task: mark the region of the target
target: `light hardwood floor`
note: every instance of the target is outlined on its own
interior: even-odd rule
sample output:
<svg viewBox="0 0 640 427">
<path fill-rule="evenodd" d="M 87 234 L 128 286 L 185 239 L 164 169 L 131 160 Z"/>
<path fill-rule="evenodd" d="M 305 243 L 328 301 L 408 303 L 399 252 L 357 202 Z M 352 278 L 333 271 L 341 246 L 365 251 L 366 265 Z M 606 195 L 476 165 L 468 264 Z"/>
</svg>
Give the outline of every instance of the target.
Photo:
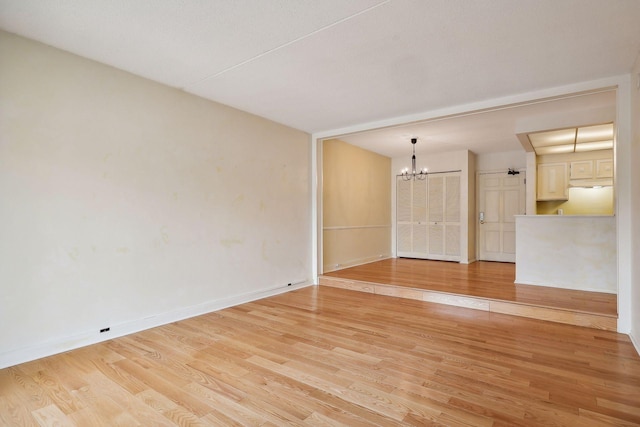
<svg viewBox="0 0 640 427">
<path fill-rule="evenodd" d="M 479 261 L 471 264 L 402 258 L 392 258 L 328 273 L 324 276 L 344 278 L 368 282 L 436 291 L 526 304 L 617 316 L 617 298 L 615 294 L 581 291 L 540 286 L 515 284 L 515 263 L 506 263 Z"/>
<path fill-rule="evenodd" d="M 613 331 L 617 331 L 617 296 L 614 294 L 515 284 L 515 264 L 492 262 L 476 262 L 468 265 L 450 262 L 398 258 L 383 260 L 324 274 L 320 279 L 320 285 L 378 294 L 438 303 L 550 321 Z"/>
<path fill-rule="evenodd" d="M 615 333 L 423 302 L 325 287 L 311 287 L 208 314 L 44 359 L 0 370 L 0 425 L 155 426 L 192 425 L 314 425 L 347 426 L 390 425 L 512 426 L 610 426 L 640 425 L 640 360 L 627 336 Z"/>
</svg>

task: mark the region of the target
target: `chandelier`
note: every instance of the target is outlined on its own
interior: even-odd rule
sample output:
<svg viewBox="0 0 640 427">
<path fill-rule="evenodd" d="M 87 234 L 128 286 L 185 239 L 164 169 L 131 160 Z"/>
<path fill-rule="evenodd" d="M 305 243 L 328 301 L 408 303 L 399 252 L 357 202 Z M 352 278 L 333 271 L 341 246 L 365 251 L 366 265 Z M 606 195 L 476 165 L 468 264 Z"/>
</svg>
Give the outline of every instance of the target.
<svg viewBox="0 0 640 427">
<path fill-rule="evenodd" d="M 427 177 L 427 168 L 423 168 L 420 172 L 416 172 L 416 164 L 415 145 L 417 142 L 417 138 L 412 138 L 411 142 L 413 149 L 413 153 L 411 163 L 411 171 L 409 171 L 409 168 L 404 168 L 401 172 L 402 179 L 406 181 L 413 180 L 425 180 Z"/>
</svg>

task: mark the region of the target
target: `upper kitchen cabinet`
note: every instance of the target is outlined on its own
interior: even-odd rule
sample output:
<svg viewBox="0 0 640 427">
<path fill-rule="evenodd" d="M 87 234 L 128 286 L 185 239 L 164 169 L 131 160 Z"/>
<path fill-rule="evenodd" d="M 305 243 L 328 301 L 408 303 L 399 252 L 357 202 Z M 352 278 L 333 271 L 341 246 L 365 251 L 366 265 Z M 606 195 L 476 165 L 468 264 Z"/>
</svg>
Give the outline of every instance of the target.
<svg viewBox="0 0 640 427">
<path fill-rule="evenodd" d="M 595 168 L 594 170 L 593 160 L 582 160 L 580 161 L 574 161 L 570 162 L 570 179 L 589 179 L 593 178 Z"/>
<path fill-rule="evenodd" d="M 536 184 L 536 213 L 541 214 L 596 215 L 613 215 L 613 187 L 614 173 L 613 150 L 613 123 L 536 132 L 527 134 L 527 138 L 536 154 L 537 175 Z"/>
<path fill-rule="evenodd" d="M 610 152 L 611 158 L 601 159 L 597 159 L 596 162 L 595 174 L 595 178 L 613 178 L 613 163 L 612 152 Z"/>
<path fill-rule="evenodd" d="M 557 163 L 550 163 L 538 164 L 537 169 L 537 201 L 563 200 L 568 200 L 567 162 L 559 162 Z"/>
<path fill-rule="evenodd" d="M 600 157 L 596 159 L 580 160 L 570 162 L 570 178 L 571 182 L 578 180 L 586 180 L 584 186 L 590 186 L 588 180 L 592 180 L 612 178 L 613 176 L 613 162 L 611 150 L 602 150 L 594 153 L 594 156 Z M 593 185 L 598 185 L 594 180 Z"/>
<path fill-rule="evenodd" d="M 554 214 L 563 213 L 567 215 L 612 215 L 614 211 L 613 164 L 613 150 L 598 150 L 587 152 L 543 155 L 537 157 L 537 197 L 536 210 L 537 214 Z"/>
</svg>

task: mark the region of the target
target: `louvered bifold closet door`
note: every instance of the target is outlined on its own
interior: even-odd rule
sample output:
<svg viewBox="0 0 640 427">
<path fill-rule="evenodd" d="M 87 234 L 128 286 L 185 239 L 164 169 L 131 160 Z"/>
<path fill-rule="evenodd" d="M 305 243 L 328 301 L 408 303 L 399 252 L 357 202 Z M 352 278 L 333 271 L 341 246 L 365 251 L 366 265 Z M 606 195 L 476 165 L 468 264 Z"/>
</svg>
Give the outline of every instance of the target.
<svg viewBox="0 0 640 427">
<path fill-rule="evenodd" d="M 397 180 L 396 193 L 396 234 L 397 252 L 398 256 L 410 256 L 412 249 L 412 241 L 413 225 L 411 220 L 412 216 L 412 181 L 404 181 L 399 176 Z"/>
<path fill-rule="evenodd" d="M 413 182 L 413 189 L 412 193 L 413 197 L 412 206 L 412 240 L 413 238 L 412 253 L 416 256 L 420 256 L 427 253 L 427 180 L 417 180 Z"/>
<path fill-rule="evenodd" d="M 428 251 L 427 258 L 432 259 L 454 261 L 460 261 L 461 257 L 460 248 L 460 224 L 461 190 L 460 171 L 429 176 L 428 189 Z"/>
<path fill-rule="evenodd" d="M 445 218 L 445 228 L 444 232 L 445 250 L 445 256 L 452 257 L 451 260 L 460 260 L 461 253 L 460 250 L 460 209 L 461 193 L 460 173 L 453 175 L 449 175 L 445 177 L 445 208 L 444 212 Z"/>
<path fill-rule="evenodd" d="M 397 256 L 404 257 L 460 261 L 460 172 L 429 175 L 427 180 L 414 180 L 404 181 L 401 177 L 397 177 L 396 206 L 396 224 Z"/>
<path fill-rule="evenodd" d="M 429 220 L 429 240 L 428 255 L 431 259 L 434 257 L 438 259 L 444 255 L 444 203 L 445 185 L 444 176 L 440 175 L 430 175 L 428 180 Z"/>
<path fill-rule="evenodd" d="M 399 177 L 397 178 L 396 211 L 396 225 L 397 255 L 401 257 L 424 257 L 427 252 L 427 193 L 426 195 L 427 184 L 426 180 L 412 180 L 406 181 Z"/>
</svg>

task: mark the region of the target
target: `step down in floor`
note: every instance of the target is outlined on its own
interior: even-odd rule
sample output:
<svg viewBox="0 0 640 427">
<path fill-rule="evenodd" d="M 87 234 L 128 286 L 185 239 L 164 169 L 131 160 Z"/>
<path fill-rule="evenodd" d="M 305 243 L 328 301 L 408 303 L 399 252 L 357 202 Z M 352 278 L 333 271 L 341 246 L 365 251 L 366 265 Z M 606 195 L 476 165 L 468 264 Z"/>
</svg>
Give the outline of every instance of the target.
<svg viewBox="0 0 640 427">
<path fill-rule="evenodd" d="M 511 315 L 592 328 L 617 332 L 617 318 L 609 315 L 583 312 L 572 310 L 526 304 L 515 302 L 455 294 L 437 291 L 359 281 L 326 276 L 320 276 L 319 285 L 382 295 L 423 301 Z"/>
</svg>

